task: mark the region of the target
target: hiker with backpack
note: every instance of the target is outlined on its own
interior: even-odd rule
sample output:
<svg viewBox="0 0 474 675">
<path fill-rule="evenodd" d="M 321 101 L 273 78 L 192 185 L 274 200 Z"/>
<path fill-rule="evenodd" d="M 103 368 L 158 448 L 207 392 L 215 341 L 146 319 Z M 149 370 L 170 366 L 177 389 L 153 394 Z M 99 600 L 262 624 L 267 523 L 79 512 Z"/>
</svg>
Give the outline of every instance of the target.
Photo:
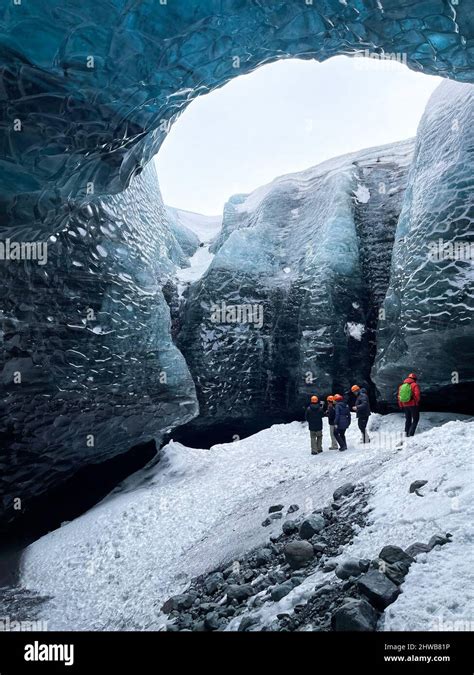
<svg viewBox="0 0 474 675">
<path fill-rule="evenodd" d="M 324 412 L 322 406 L 319 402 L 318 396 L 312 395 L 310 400 L 310 404 L 307 408 L 305 414 L 305 418 L 308 423 L 310 433 L 311 447 L 311 454 L 313 455 L 322 453 L 323 421 Z"/>
<path fill-rule="evenodd" d="M 407 437 L 414 436 L 419 420 L 419 407 L 421 395 L 420 387 L 417 382 L 417 375 L 411 372 L 399 387 L 397 397 L 399 407 L 405 412 L 405 433 Z"/>
<path fill-rule="evenodd" d="M 351 392 L 356 395 L 355 403 L 352 409 L 356 414 L 359 428 L 362 435 L 362 443 L 371 443 L 366 429 L 370 414 L 371 416 L 370 404 L 366 388 L 361 388 L 357 385 L 353 385 L 351 388 Z"/>
<path fill-rule="evenodd" d="M 339 445 L 339 451 L 343 451 L 347 450 L 347 443 L 345 437 L 345 433 L 351 422 L 351 415 L 349 406 L 347 402 L 347 397 L 343 398 L 339 393 L 334 396 L 334 400 L 336 403 L 336 407 L 334 425 L 334 431 L 336 439 Z"/>
</svg>

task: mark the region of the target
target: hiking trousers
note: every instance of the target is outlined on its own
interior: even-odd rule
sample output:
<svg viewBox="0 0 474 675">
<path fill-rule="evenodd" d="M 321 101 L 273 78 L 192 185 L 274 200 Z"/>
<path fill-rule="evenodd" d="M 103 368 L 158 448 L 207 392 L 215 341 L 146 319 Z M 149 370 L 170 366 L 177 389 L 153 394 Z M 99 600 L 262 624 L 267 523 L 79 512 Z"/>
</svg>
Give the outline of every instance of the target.
<svg viewBox="0 0 474 675">
<path fill-rule="evenodd" d="M 347 449 L 347 445 L 345 437 L 345 431 L 347 430 L 338 430 L 340 429 L 334 431 L 336 438 L 336 439 L 339 445 L 339 449 L 341 450 L 345 450 Z"/>
<path fill-rule="evenodd" d="M 318 454 L 322 452 L 322 441 L 323 431 L 310 431 L 311 447 L 311 454 Z"/>
<path fill-rule="evenodd" d="M 358 420 L 358 426 L 362 434 L 363 443 L 368 443 L 370 440 L 367 432 L 366 429 L 368 422 L 369 418 L 367 417 L 359 417 Z"/>
<path fill-rule="evenodd" d="M 335 425 L 329 425 L 330 432 L 331 444 L 330 449 L 338 449 L 338 445 L 335 433 L 334 426 Z"/>
<path fill-rule="evenodd" d="M 419 406 L 404 406 L 405 418 L 405 432 L 407 436 L 414 436 L 419 420 Z"/>
</svg>

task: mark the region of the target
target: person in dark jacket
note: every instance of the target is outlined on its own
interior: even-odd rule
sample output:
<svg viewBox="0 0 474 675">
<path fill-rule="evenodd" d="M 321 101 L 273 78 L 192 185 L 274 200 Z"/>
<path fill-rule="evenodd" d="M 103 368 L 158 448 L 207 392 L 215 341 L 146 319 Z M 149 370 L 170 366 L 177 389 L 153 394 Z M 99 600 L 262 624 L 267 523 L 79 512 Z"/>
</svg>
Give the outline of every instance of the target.
<svg viewBox="0 0 474 675">
<path fill-rule="evenodd" d="M 352 410 L 356 412 L 358 423 L 358 425 L 362 435 L 362 442 L 366 444 L 370 442 L 366 429 L 371 412 L 370 408 L 370 404 L 366 389 L 361 388 L 357 385 L 353 385 L 350 391 L 356 395 L 355 405 L 353 406 Z"/>
<path fill-rule="evenodd" d="M 403 384 L 399 386 L 397 396 L 398 404 L 405 414 L 405 432 L 406 436 L 414 436 L 419 420 L 419 407 L 421 396 L 420 388 L 417 382 L 417 375 L 414 373 L 410 373 L 408 377 L 404 380 Z M 406 401 L 401 400 L 401 395 L 400 391 L 403 385 L 409 384 L 411 390 L 410 399 Z"/>
<path fill-rule="evenodd" d="M 329 449 L 337 450 L 339 446 L 338 445 L 334 430 L 335 418 L 336 412 L 335 407 L 334 396 L 331 395 L 327 397 L 327 406 L 325 414 L 327 415 L 330 432 L 331 442 Z"/>
<path fill-rule="evenodd" d="M 310 406 L 307 407 L 305 414 L 305 418 L 308 423 L 310 433 L 311 445 L 311 454 L 320 454 L 322 451 L 323 423 L 324 412 L 317 396 L 312 396 L 310 400 L 311 401 Z"/>
<path fill-rule="evenodd" d="M 351 415 L 349 406 L 347 402 L 347 397 L 343 398 L 340 394 L 336 394 L 334 399 L 336 403 L 335 416 L 335 425 L 334 430 L 337 441 L 339 445 L 339 450 L 343 451 L 347 449 L 347 445 L 345 437 L 345 433 L 351 422 Z"/>
</svg>

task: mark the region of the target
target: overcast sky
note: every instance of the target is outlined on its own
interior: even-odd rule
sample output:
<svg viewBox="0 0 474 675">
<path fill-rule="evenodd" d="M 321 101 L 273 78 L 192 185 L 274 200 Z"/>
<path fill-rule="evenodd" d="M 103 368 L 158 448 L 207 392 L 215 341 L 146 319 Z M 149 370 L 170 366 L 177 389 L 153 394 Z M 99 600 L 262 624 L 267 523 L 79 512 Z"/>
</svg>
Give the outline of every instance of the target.
<svg viewBox="0 0 474 675">
<path fill-rule="evenodd" d="M 440 78 L 414 73 L 403 65 L 375 62 L 339 56 L 321 64 L 314 61 L 284 60 L 264 66 L 250 74 L 236 78 L 222 88 L 193 101 L 171 129 L 155 161 L 165 204 L 210 215 L 221 213 L 224 204 L 232 194 L 249 192 L 280 175 L 304 169 L 341 154 L 414 136 L 428 98 L 439 83 Z"/>
</svg>

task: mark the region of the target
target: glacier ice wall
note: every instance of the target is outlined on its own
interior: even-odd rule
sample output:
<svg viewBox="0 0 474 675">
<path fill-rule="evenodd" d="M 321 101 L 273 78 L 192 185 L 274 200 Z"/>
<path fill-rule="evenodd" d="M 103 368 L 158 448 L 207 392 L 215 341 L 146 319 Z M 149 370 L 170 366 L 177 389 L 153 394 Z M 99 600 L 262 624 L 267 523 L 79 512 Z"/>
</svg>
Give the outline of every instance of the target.
<svg viewBox="0 0 474 675">
<path fill-rule="evenodd" d="M 1 264 L 0 274 L 4 290 L 2 333 L 2 445 L 0 487 L 9 516 L 12 496 L 28 497 L 63 479 L 79 462 L 96 461 L 172 424 L 182 422 L 195 412 L 194 389 L 185 365 L 170 340 L 168 309 L 162 296 L 166 275 L 184 254 L 165 221 L 157 193 L 150 198 L 156 213 L 147 213 L 145 202 L 150 200 L 147 175 L 138 176 L 160 146 L 171 124 L 193 99 L 268 61 L 293 56 L 323 60 L 337 54 L 369 52 L 405 54 L 409 67 L 462 81 L 473 81 L 473 12 L 471 3 L 442 0 L 352 0 L 322 0 L 309 5 L 299 0 L 173 0 L 163 5 L 155 0 L 99 2 L 68 0 L 32 0 L 5 4 L 0 11 L 0 233 L 2 240 L 35 241 L 51 238 L 48 265 L 43 268 L 29 262 Z M 356 238 L 347 229 L 349 256 L 340 255 L 340 278 L 349 273 Z M 295 358 L 294 337 L 286 338 L 285 314 L 278 324 L 281 345 L 288 345 L 290 360 Z M 348 222 L 349 202 L 334 211 L 334 221 Z M 84 326 L 84 312 L 91 308 L 100 321 Z M 82 442 L 93 424 L 96 430 L 94 447 Z M 164 369 L 174 373 L 165 387 L 156 377 Z M 271 256 L 256 269 L 280 269 Z M 13 389 L 11 378 L 18 369 L 24 377 Z M 111 198 L 131 184 L 130 193 Z M 262 341 L 255 348 L 261 351 L 268 342 Z M 273 293 L 286 295 L 276 284 Z M 308 336 L 315 328 L 308 320 Z"/>
<path fill-rule="evenodd" d="M 163 432 L 195 415 L 197 408 L 193 381 L 183 358 L 171 339 L 169 310 L 161 289 L 179 265 L 185 264 L 187 259 L 169 227 L 152 162 L 121 195 L 93 199 L 82 207 L 69 206 L 48 243 L 48 262 L 43 267 L 33 260 L 2 262 L 0 267 L 3 289 L 0 376 L 3 390 L 0 423 L 1 452 L 0 481 L 4 521 L 19 514 L 12 509 L 13 499 L 20 496 L 25 514 L 33 507 L 33 499 L 65 480 L 86 464 L 100 462 L 150 438 L 160 439 Z"/>
<path fill-rule="evenodd" d="M 414 142 L 408 141 L 346 155 L 302 172 L 282 177 L 248 195 L 237 195 L 225 207 L 222 231 L 214 245 L 216 254 L 205 276 L 192 286 L 186 301 L 178 343 L 192 372 L 198 393 L 202 424 L 234 424 L 237 434 L 241 420 L 271 421 L 297 415 L 310 393 L 346 387 L 354 381 L 368 382 L 374 350 L 373 331 L 378 311 L 388 285 L 393 239 L 405 188 Z M 215 310 L 224 306 L 232 311 L 232 306 L 257 306 L 262 313 L 251 321 L 234 322 Z"/>
<path fill-rule="evenodd" d="M 472 320 L 474 305 L 474 255 L 474 188 L 473 165 L 474 141 L 474 85 L 445 81 L 434 91 L 418 128 L 415 152 L 395 239 L 390 284 L 383 307 L 385 314 L 379 322 L 377 334 L 377 355 L 373 376 L 382 398 L 392 399 L 398 382 L 409 372 L 415 369 L 419 373 L 426 404 L 444 408 L 468 404 L 466 387 L 474 382 L 474 330 Z"/>
</svg>

